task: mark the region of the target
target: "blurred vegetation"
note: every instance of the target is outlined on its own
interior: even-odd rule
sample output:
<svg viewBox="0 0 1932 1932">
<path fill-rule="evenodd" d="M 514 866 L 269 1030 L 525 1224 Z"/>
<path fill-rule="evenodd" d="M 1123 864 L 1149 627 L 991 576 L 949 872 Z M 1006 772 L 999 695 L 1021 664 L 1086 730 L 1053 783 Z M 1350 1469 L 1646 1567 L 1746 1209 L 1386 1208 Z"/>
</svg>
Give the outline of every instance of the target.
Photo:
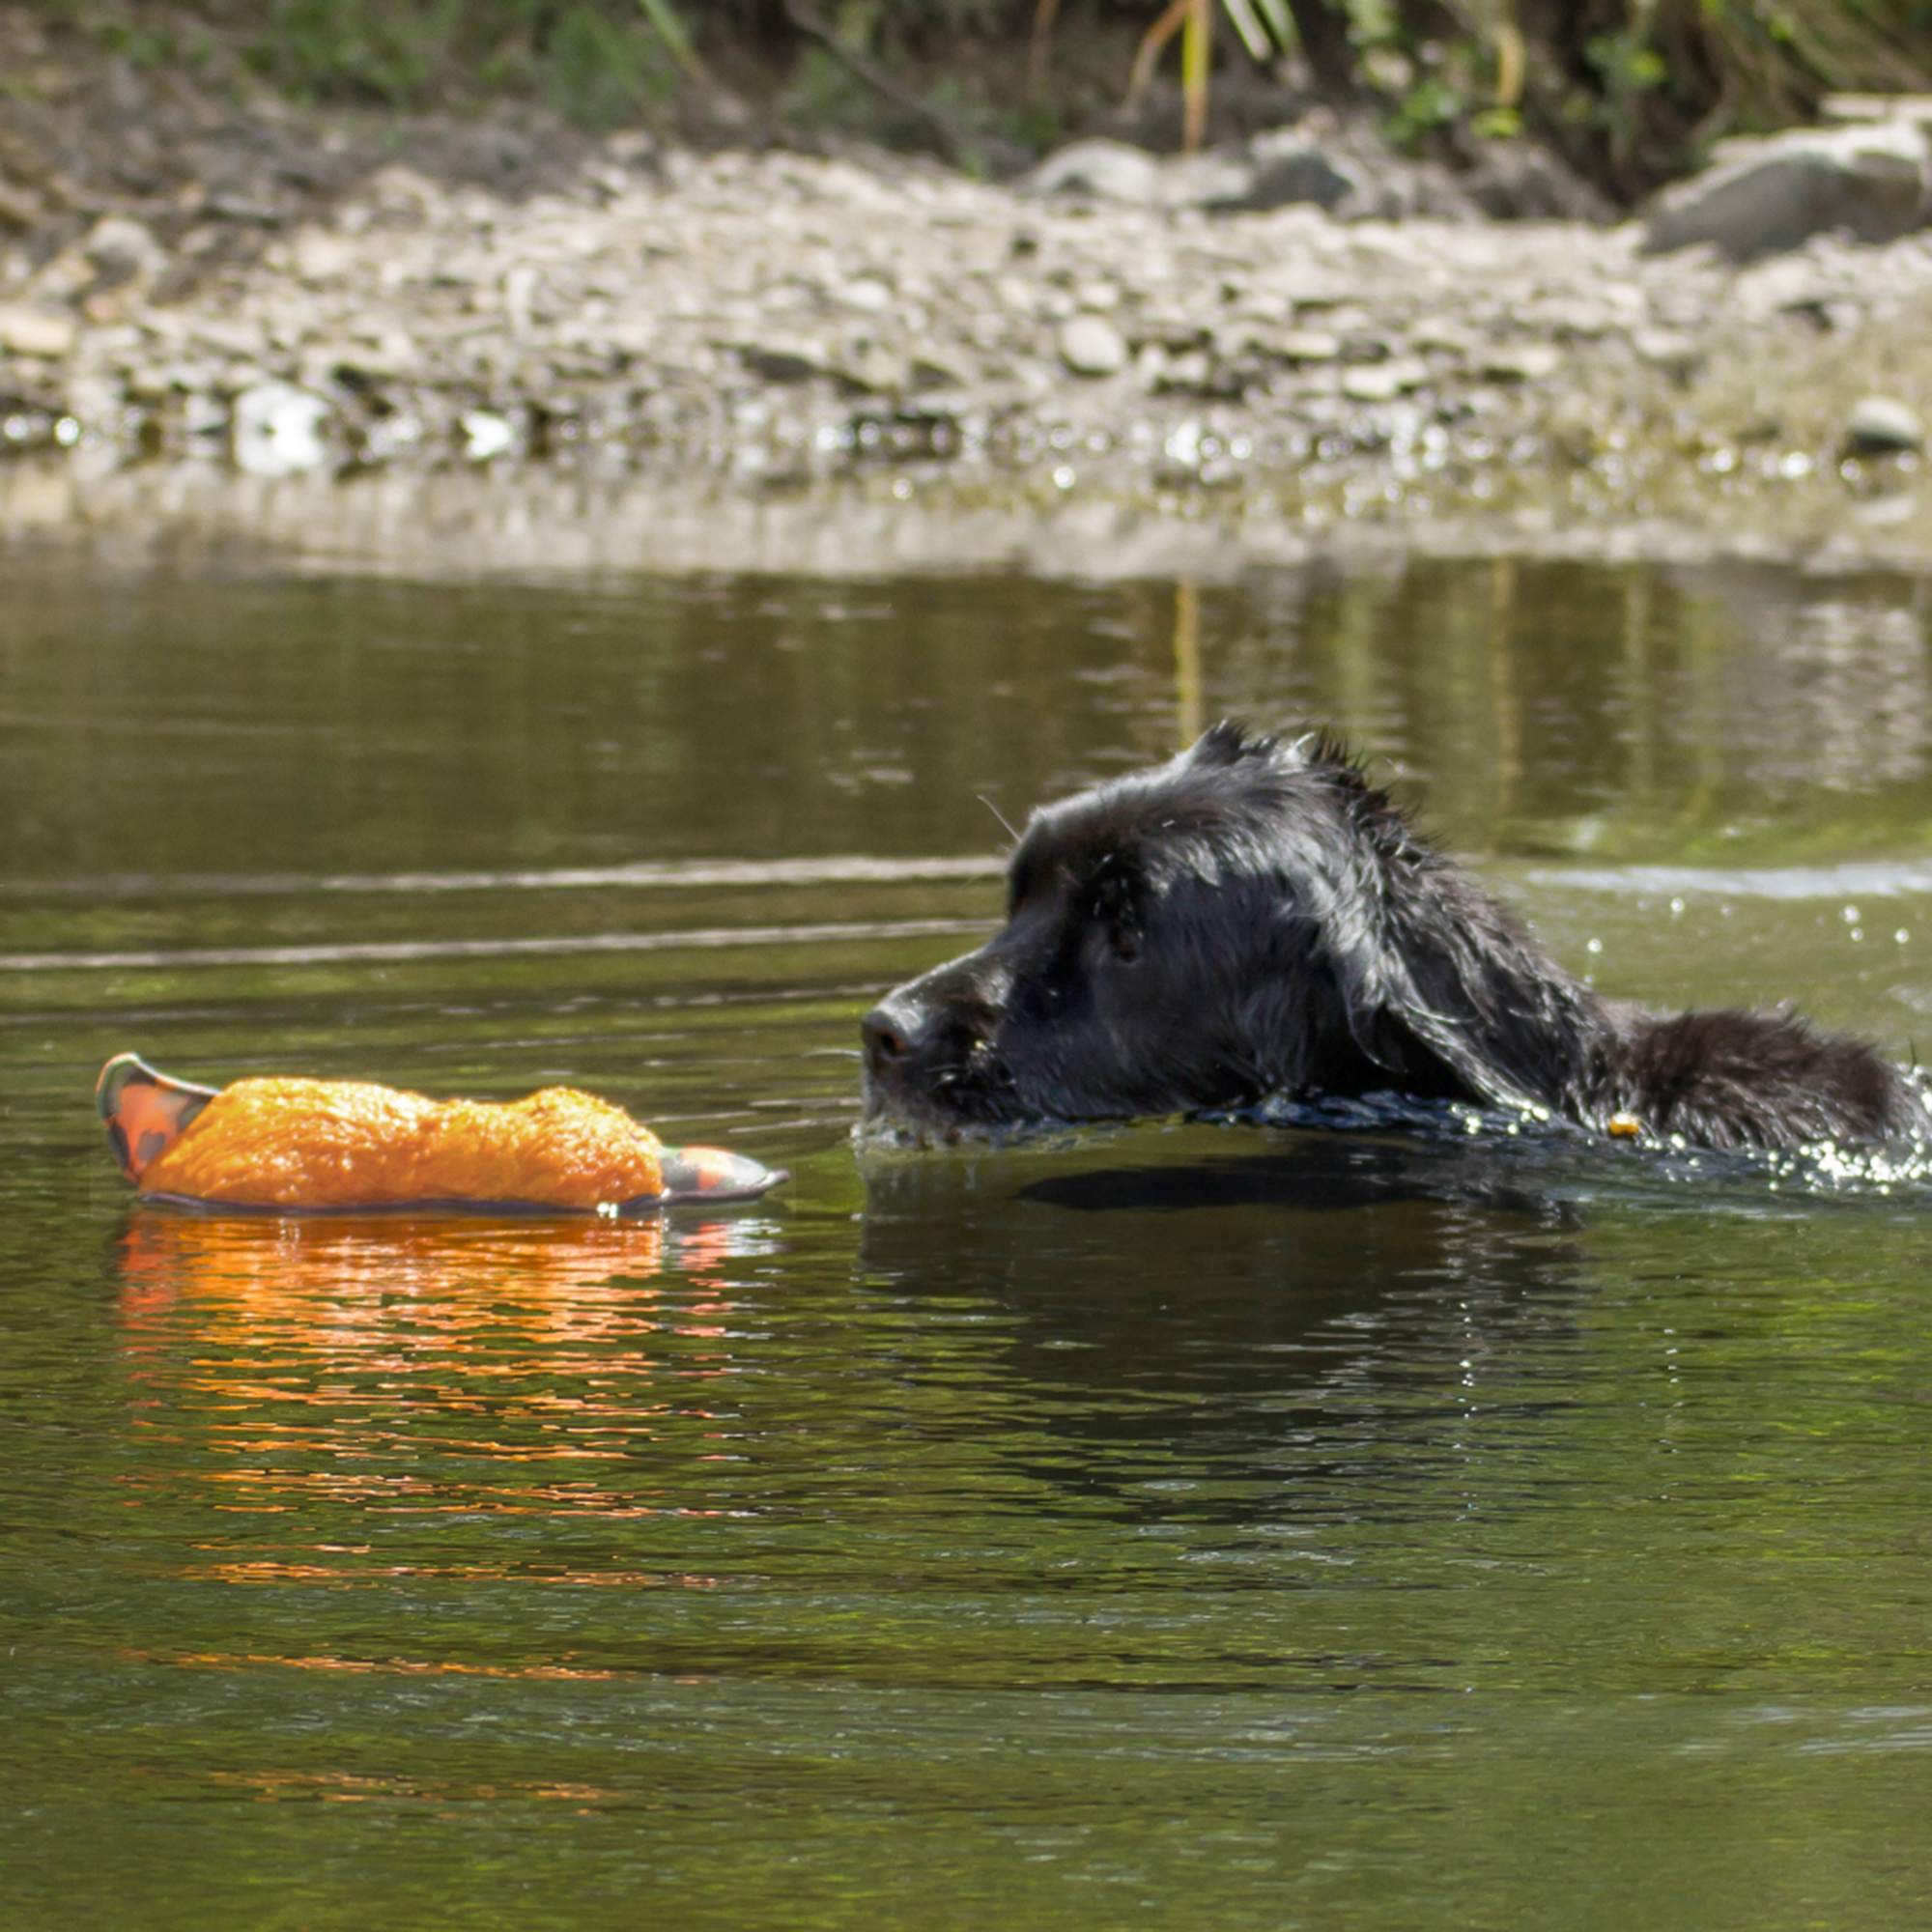
<svg viewBox="0 0 1932 1932">
<path fill-rule="evenodd" d="M 1932 92 L 1932 0 L 180 0 L 169 6 L 44 0 L 40 8 L 146 65 L 190 57 L 198 35 L 212 36 L 266 80 L 297 98 L 416 109 L 470 105 L 503 97 L 540 101 L 590 130 L 737 102 L 738 118 L 968 152 L 975 135 L 1037 150 L 1080 131 L 1125 132 L 1163 146 L 1180 139 L 1177 57 L 1147 40 L 1161 18 L 1201 71 L 1205 34 L 1215 101 L 1236 89 L 1251 103 L 1272 90 L 1282 119 L 1318 100 L 1371 116 L 1398 146 L 1467 161 L 1485 140 L 1525 133 L 1549 142 L 1585 174 L 1626 201 L 1697 162 L 1718 137 L 1806 120 L 1829 91 Z M 1159 78 L 1135 119 L 1120 106 L 1138 49 Z"/>
</svg>

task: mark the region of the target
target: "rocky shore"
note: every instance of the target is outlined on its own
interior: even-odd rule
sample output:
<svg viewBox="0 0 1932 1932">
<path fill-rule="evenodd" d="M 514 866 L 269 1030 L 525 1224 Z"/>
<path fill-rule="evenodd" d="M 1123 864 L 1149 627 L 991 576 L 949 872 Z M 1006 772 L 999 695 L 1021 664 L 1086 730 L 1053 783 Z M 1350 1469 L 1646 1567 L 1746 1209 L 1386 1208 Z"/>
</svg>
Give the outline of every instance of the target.
<svg viewBox="0 0 1932 1932">
<path fill-rule="evenodd" d="M 633 133 L 581 148 L 511 192 L 393 161 L 264 222 L 257 248 L 192 266 L 195 228 L 103 213 L 48 252 L 18 244 L 0 257 L 0 519 L 21 524 L 59 471 L 68 504 L 129 500 L 164 473 L 277 480 L 538 471 L 601 487 L 775 500 L 825 492 L 1012 513 L 1088 501 L 1166 517 L 1246 517 L 1299 529 L 1508 515 L 1527 529 L 1637 520 L 1918 532 L 1921 425 L 1932 409 L 1932 230 L 1861 242 L 1842 225 L 1742 262 L 1709 239 L 1657 253 L 1643 224 L 1492 217 L 1472 197 L 1284 135 L 1237 156 L 1164 162 L 1097 145 L 1016 184 L 994 185 L 903 155 L 682 152 Z"/>
</svg>

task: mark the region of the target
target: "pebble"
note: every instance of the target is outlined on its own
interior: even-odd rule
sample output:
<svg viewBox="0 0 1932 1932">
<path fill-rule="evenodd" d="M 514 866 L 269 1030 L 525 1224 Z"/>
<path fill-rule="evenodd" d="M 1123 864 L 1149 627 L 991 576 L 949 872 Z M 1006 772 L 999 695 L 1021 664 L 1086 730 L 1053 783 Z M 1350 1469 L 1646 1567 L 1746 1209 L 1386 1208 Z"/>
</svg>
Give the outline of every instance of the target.
<svg viewBox="0 0 1932 1932">
<path fill-rule="evenodd" d="M 860 277 L 837 289 L 837 298 L 848 308 L 862 313 L 882 314 L 893 306 L 893 294 L 888 286 L 877 278 Z"/>
<path fill-rule="evenodd" d="M 773 383 L 789 384 L 805 382 L 827 367 L 824 352 L 817 345 L 800 341 L 770 341 L 745 345 L 740 352 L 748 367 Z"/>
<path fill-rule="evenodd" d="M 54 359 L 66 356 L 73 347 L 79 329 L 73 317 L 39 308 L 12 305 L 0 308 L 0 347 L 20 356 Z"/>
<path fill-rule="evenodd" d="M 1492 351 L 1484 359 L 1483 373 L 1492 379 L 1521 382 L 1542 381 L 1554 374 L 1561 364 L 1560 353 L 1548 344 L 1527 344 Z"/>
<path fill-rule="evenodd" d="M 1119 329 L 1101 316 L 1082 313 L 1064 324 L 1060 331 L 1060 352 L 1067 367 L 1078 375 L 1096 378 L 1112 376 L 1123 371 L 1129 359 L 1128 346 Z"/>
<path fill-rule="evenodd" d="M 1633 347 L 1642 360 L 1678 375 L 1688 374 L 1700 360 L 1700 348 L 1695 338 L 1679 330 L 1644 327 L 1634 331 L 1631 338 Z"/>
<path fill-rule="evenodd" d="M 490 412 L 470 411 L 461 416 L 459 425 L 466 439 L 465 455 L 472 462 L 487 462 L 513 449 L 516 440 L 515 428 L 506 418 Z"/>
<path fill-rule="evenodd" d="M 285 383 L 270 381 L 243 389 L 235 399 L 233 417 L 233 452 L 238 467 L 249 474 L 270 479 L 322 468 L 330 454 L 321 432 L 330 413 L 330 405 L 324 397 Z"/>
<path fill-rule="evenodd" d="M 1280 353 L 1289 359 L 1299 362 L 1326 362 L 1338 358 L 1342 350 L 1341 337 L 1329 331 L 1313 329 L 1290 329 L 1279 338 Z"/>
<path fill-rule="evenodd" d="M 1350 399 L 1366 402 L 1386 402 L 1406 391 L 1422 386 L 1430 379 L 1427 364 L 1415 357 L 1394 357 L 1382 362 L 1352 367 L 1343 375 L 1342 392 Z"/>
<path fill-rule="evenodd" d="M 1864 454 L 1885 454 L 1917 451 L 1923 447 L 1925 437 L 1924 424 L 1916 412 L 1900 401 L 1881 394 L 1863 397 L 1850 410 L 1845 428 L 1845 442 L 1852 450 Z"/>
</svg>

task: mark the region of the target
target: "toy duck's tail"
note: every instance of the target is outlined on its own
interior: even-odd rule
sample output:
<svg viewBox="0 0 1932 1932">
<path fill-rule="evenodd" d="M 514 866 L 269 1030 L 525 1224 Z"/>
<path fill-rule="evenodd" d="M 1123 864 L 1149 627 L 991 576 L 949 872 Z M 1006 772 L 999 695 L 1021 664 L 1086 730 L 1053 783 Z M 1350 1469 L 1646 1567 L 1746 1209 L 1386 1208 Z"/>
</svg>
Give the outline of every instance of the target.
<svg viewBox="0 0 1932 1932">
<path fill-rule="evenodd" d="M 138 1183 L 145 1170 L 166 1150 L 214 1096 L 216 1090 L 180 1081 L 151 1068 L 136 1053 L 117 1055 L 104 1065 L 97 1085 L 97 1106 L 117 1159 L 126 1177 Z"/>
<path fill-rule="evenodd" d="M 663 1202 L 668 1206 L 754 1201 L 789 1177 L 787 1170 L 769 1170 L 753 1159 L 723 1150 L 691 1146 L 662 1151 Z"/>
</svg>

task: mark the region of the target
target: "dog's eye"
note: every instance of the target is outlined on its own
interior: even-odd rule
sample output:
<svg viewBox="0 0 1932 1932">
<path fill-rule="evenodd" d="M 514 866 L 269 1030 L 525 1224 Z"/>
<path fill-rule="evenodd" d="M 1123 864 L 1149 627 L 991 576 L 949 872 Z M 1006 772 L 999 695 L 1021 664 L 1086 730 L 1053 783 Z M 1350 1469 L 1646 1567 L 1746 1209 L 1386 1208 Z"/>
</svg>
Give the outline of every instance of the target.
<svg viewBox="0 0 1932 1932">
<path fill-rule="evenodd" d="M 1102 930 L 1110 952 L 1120 960 L 1130 961 L 1138 957 L 1142 949 L 1142 936 L 1136 913 L 1135 895 L 1126 882 L 1118 876 L 1103 875 L 1094 884 L 1089 905 L 1089 919 Z"/>
</svg>

